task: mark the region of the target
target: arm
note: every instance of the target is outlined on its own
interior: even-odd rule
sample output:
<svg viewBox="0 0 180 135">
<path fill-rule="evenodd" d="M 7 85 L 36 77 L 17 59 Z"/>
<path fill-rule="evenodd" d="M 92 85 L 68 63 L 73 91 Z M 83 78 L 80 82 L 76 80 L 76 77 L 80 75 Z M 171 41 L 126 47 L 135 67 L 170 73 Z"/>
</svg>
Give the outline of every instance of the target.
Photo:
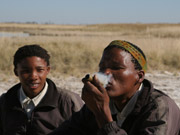
<svg viewBox="0 0 180 135">
<path fill-rule="evenodd" d="M 147 105 L 146 107 L 148 108 L 145 113 L 143 109 L 141 114 L 136 116 L 133 120 L 130 117 L 129 122 L 127 125 L 128 128 L 123 128 L 125 127 L 120 128 L 116 123 L 116 122 L 112 120 L 111 113 L 109 107 L 109 99 L 107 93 L 104 88 L 100 85 L 98 81 L 97 81 L 95 77 L 92 83 L 88 81 L 84 80 L 83 79 L 84 85 L 84 86 L 82 94 L 82 98 L 85 102 L 86 106 L 87 105 L 88 109 L 92 111 L 98 124 L 99 130 L 98 134 L 101 135 L 128 135 L 126 134 L 133 135 L 137 134 L 140 135 L 145 135 L 143 134 L 149 135 L 153 134 L 154 135 L 161 135 L 159 134 L 167 135 L 171 134 L 172 135 L 178 135 L 177 133 L 179 129 L 180 125 L 179 109 L 177 107 L 173 108 L 172 107 L 173 105 L 169 103 L 171 102 L 165 102 L 170 99 L 166 96 L 161 96 L 153 99 L 156 106 L 151 106 Z M 174 110 L 176 113 L 176 115 L 173 115 Z"/>
<path fill-rule="evenodd" d="M 108 94 L 106 90 L 94 76 L 92 83 L 88 81 L 85 79 L 82 80 L 84 84 L 83 90 L 82 93 L 82 98 L 84 101 L 87 107 L 94 115 L 99 128 L 97 131 L 97 134 L 100 135 L 127 135 L 127 133 L 117 125 L 116 121 L 113 121 L 111 113 L 109 106 L 109 99 L 110 101 Z"/>
<path fill-rule="evenodd" d="M 162 135 L 160 134 L 167 135 L 178 135 L 178 133 L 180 130 L 180 111 L 179 109 L 172 99 L 167 96 L 163 94 L 158 94 L 158 93 L 156 90 L 152 95 L 152 100 L 151 104 L 153 104 L 153 106 L 150 105 L 150 104 L 146 107 L 151 106 L 151 107 L 149 110 L 147 109 L 145 114 L 142 116 L 144 116 L 144 120 L 142 121 L 140 125 L 141 130 L 138 132 L 141 134 L 145 134 Z"/>
<path fill-rule="evenodd" d="M 127 124 L 127 126 L 130 126 L 129 134 L 126 133 L 126 131 L 118 126 L 115 121 L 105 124 L 102 128 L 98 129 L 95 121 L 93 121 L 94 118 L 90 111 L 86 108 L 86 104 L 80 111 L 80 112 L 75 113 L 71 119 L 71 120 L 64 122 L 56 131 L 49 135 L 90 135 L 94 134 L 101 135 L 143 135 L 179 135 L 176 129 L 174 131 L 175 127 L 169 123 L 168 122 L 170 118 L 174 122 L 178 122 L 179 124 L 179 114 L 177 115 L 172 119 L 169 115 L 167 112 L 166 108 L 158 108 L 159 111 L 161 111 L 161 114 L 158 114 L 157 108 L 152 107 L 144 113 L 143 113 L 141 117 L 135 118 L 135 120 L 134 121 L 130 120 L 131 124 Z M 171 126 L 171 131 L 167 131 L 168 127 L 166 126 Z M 180 127 L 177 123 L 174 125 L 178 128 Z M 155 112 L 153 113 L 149 113 L 149 111 Z M 164 120 L 163 119 L 168 117 L 169 118 Z M 173 119 L 177 117 L 177 120 Z M 156 118 L 153 116 L 157 116 Z M 151 118 L 154 117 L 154 119 Z"/>
<path fill-rule="evenodd" d="M 86 105 L 84 105 L 81 109 L 80 111 L 73 113 L 73 114 L 69 120 L 67 120 L 60 125 L 56 130 L 49 134 L 47 135 L 96 135 L 98 128 L 98 127 L 94 118 L 94 116 L 90 110 L 88 109 Z"/>
<path fill-rule="evenodd" d="M 180 127 L 180 113 L 178 108 L 177 107 L 176 105 L 175 109 L 173 106 L 176 104 L 171 104 L 167 102 L 166 102 L 161 98 L 157 98 L 153 106 L 150 106 L 153 104 L 149 104 L 145 110 L 142 110 L 142 113 L 138 115 L 132 117 L 132 114 L 125 123 L 125 125 L 121 128 L 117 125 L 115 121 L 114 122 L 105 124 L 100 130 L 99 129 L 98 135 L 137 135 L 135 134 L 142 135 L 171 135 L 179 135 Z M 124 130 L 125 128 L 128 132 L 128 133 Z"/>
<path fill-rule="evenodd" d="M 111 114 L 111 112 L 109 106 L 109 99 L 110 101 L 108 94 L 106 90 L 100 83 L 94 75 L 92 82 L 88 81 L 85 78 L 81 81 L 83 81 L 84 85 L 82 92 L 82 98 L 84 101 L 89 110 L 93 112 L 94 115 L 99 128 L 103 127 L 105 124 L 110 123 L 113 121 Z"/>
<path fill-rule="evenodd" d="M 2 122 L 3 122 L 2 118 L 3 116 L 2 115 L 3 105 L 4 95 L 3 93 L 0 97 L 0 135 L 3 134 L 3 130 L 2 125 L 3 127 Z"/>
<path fill-rule="evenodd" d="M 70 94 L 70 96 L 72 104 L 72 109 L 73 113 L 79 111 L 82 107 L 84 104 L 81 98 L 78 94 L 72 92 L 72 94 Z"/>
</svg>

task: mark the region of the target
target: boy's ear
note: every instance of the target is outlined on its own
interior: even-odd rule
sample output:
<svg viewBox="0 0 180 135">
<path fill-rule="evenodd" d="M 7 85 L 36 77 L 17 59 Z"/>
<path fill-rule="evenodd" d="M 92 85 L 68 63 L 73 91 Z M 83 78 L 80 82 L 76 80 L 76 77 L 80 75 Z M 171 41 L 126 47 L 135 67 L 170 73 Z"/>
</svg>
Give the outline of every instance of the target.
<svg viewBox="0 0 180 135">
<path fill-rule="evenodd" d="M 18 69 L 14 68 L 14 73 L 17 77 L 18 75 L 17 70 Z"/>
<path fill-rule="evenodd" d="M 50 72 L 51 68 L 49 65 L 47 68 L 48 74 Z"/>
</svg>

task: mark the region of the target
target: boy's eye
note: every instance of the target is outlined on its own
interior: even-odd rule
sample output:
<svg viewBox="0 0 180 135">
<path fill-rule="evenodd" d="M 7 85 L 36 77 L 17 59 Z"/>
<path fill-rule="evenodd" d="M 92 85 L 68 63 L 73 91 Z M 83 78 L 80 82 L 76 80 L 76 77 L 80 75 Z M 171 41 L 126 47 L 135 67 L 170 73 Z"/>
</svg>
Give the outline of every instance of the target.
<svg viewBox="0 0 180 135">
<path fill-rule="evenodd" d="M 22 71 L 21 69 L 21 73 L 29 73 L 31 71 L 27 69 L 23 69 Z"/>
<path fill-rule="evenodd" d="M 39 69 L 36 70 L 40 72 L 44 71 L 44 69 L 42 68 Z"/>
</svg>

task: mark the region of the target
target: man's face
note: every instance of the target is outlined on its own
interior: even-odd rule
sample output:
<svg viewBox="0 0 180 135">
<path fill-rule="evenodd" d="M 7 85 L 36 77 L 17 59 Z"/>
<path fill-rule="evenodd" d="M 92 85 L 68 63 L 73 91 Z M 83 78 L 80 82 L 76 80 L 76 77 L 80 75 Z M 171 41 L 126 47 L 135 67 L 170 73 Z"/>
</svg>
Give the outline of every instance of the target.
<svg viewBox="0 0 180 135">
<path fill-rule="evenodd" d="M 15 70 L 16 75 L 18 76 L 24 91 L 28 97 L 32 98 L 39 94 L 44 87 L 46 80 L 46 78 L 50 70 L 50 68 L 51 67 L 47 66 L 47 62 L 43 59 L 39 57 L 33 56 L 34 57 L 29 57 L 25 58 L 19 63 L 17 64 L 17 68 Z"/>
<path fill-rule="evenodd" d="M 121 97 L 126 98 L 130 98 L 135 92 L 138 88 L 139 86 L 138 81 L 139 79 L 138 72 L 139 71 L 135 70 L 134 65 L 131 60 L 132 58 L 132 56 L 127 52 L 118 48 L 113 48 L 104 52 L 100 62 L 99 67 L 100 72 L 102 72 L 106 74 L 110 74 L 112 76 L 106 88 L 107 91 L 109 96 L 112 98 Z"/>
</svg>

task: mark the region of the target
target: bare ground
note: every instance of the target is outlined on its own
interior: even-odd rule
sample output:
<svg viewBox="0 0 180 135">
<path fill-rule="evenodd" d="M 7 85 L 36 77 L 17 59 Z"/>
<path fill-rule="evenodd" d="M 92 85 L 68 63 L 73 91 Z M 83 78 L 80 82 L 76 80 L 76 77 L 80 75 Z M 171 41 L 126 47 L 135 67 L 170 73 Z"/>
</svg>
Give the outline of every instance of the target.
<svg viewBox="0 0 180 135">
<path fill-rule="evenodd" d="M 161 73 L 162 72 L 158 72 L 154 73 L 147 73 L 146 76 L 147 79 L 151 80 L 151 81 L 154 85 L 154 87 L 160 90 L 161 90 L 167 94 L 173 99 L 174 99 L 177 104 L 179 107 L 180 109 L 180 73 L 179 73 L 175 75 L 174 74 L 169 72 L 165 72 Z M 68 89 L 69 90 L 73 91 L 81 95 L 81 90 L 83 86 L 82 81 L 81 83 L 81 78 L 71 77 L 66 78 L 58 77 L 60 78 L 55 78 L 51 77 L 51 79 L 55 82 L 57 86 Z M 4 79 L 4 78 L 1 74 L 0 83 L 0 95 L 5 92 L 12 86 L 18 82 L 17 78 L 13 77 L 7 78 L 9 79 Z"/>
</svg>

